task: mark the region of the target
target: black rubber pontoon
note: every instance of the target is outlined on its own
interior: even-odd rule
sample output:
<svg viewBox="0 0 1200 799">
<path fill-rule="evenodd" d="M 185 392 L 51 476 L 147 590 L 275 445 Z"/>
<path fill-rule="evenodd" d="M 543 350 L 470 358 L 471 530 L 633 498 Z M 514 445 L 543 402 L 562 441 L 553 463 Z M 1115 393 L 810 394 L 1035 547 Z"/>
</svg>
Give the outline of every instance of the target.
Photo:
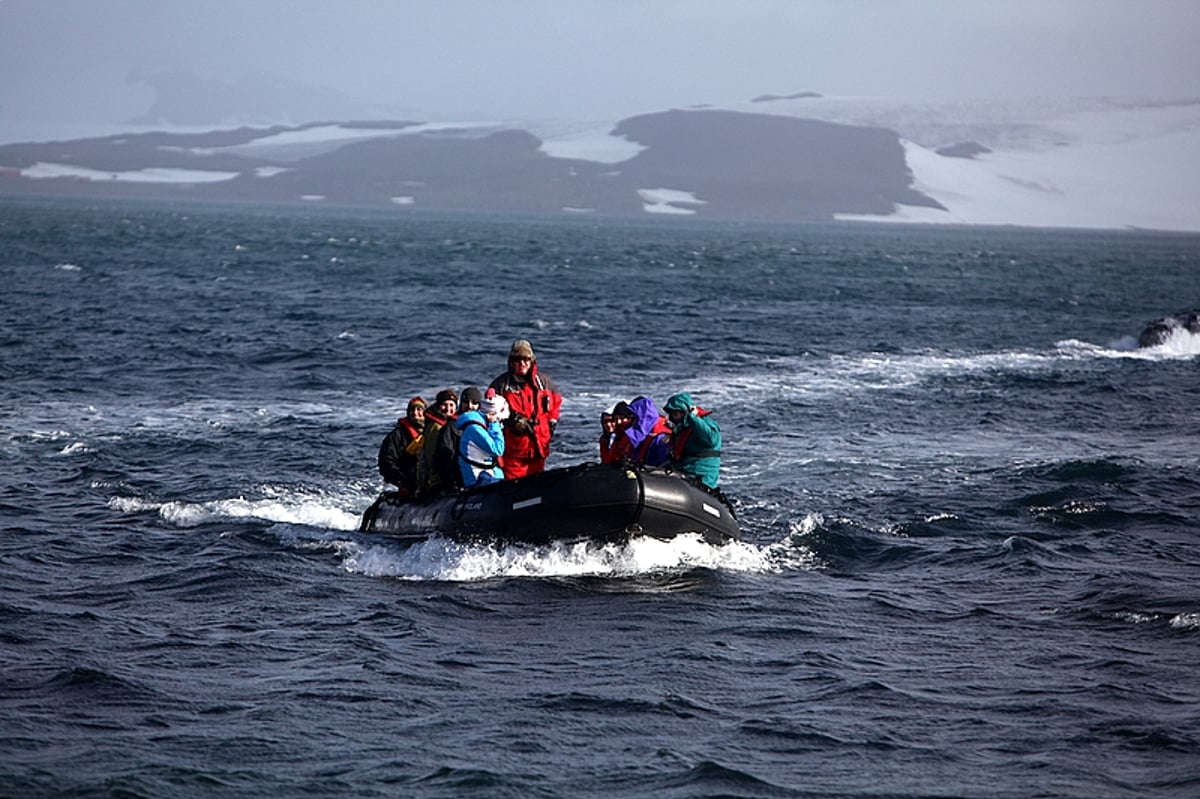
<svg viewBox="0 0 1200 799">
<path fill-rule="evenodd" d="M 416 501 L 403 498 L 394 492 L 384 492 L 364 514 L 360 529 L 364 532 L 385 534 L 406 540 L 418 541 L 439 534 L 458 541 L 490 541 L 544 544 L 554 541 L 592 540 L 599 542 L 620 542 L 638 534 L 667 540 L 684 533 L 697 533 L 715 545 L 740 538 L 736 516 L 725 497 L 673 472 L 624 464 L 590 464 L 547 471 L 520 479 Z"/>
</svg>

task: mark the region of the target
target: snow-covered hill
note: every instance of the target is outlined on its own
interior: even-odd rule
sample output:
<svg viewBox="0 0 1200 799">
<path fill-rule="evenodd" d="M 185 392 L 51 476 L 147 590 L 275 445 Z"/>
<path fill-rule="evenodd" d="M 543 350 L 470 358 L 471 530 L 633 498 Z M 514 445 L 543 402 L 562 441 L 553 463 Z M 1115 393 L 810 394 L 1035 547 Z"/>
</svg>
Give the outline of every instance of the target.
<svg viewBox="0 0 1200 799">
<path fill-rule="evenodd" d="M 740 219 L 825 219 L 1096 228 L 1140 228 L 1200 232 L 1200 100 L 1061 99 L 925 103 L 859 98 L 828 98 L 805 92 L 786 98 L 762 98 L 728 106 L 684 109 L 602 121 L 347 122 L 218 131 L 124 132 L 110 136 L 0 145 L 0 193 L 194 197 L 200 199 L 628 215 L 650 213 Z"/>
</svg>

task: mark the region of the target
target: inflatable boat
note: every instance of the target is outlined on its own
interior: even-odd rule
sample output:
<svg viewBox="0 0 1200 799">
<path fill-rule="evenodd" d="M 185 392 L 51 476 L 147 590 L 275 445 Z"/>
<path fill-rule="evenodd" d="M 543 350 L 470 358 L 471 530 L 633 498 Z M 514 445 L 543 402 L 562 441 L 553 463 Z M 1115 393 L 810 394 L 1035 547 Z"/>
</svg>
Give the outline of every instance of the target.
<svg viewBox="0 0 1200 799">
<path fill-rule="evenodd" d="M 540 546 L 556 541 L 622 542 L 638 535 L 668 540 L 684 533 L 696 533 L 714 545 L 740 538 L 736 515 L 724 496 L 676 473 L 624 463 L 590 464 L 549 470 L 523 478 L 419 500 L 406 499 L 395 492 L 383 492 L 363 515 L 360 531 L 416 542 L 437 534 L 461 542 L 526 543 Z"/>
</svg>

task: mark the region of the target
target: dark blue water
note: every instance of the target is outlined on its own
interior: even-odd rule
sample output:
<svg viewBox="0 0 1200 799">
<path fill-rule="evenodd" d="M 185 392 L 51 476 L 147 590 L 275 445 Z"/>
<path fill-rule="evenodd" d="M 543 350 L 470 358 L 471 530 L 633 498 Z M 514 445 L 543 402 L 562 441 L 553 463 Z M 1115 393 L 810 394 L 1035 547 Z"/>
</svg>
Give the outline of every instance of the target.
<svg viewBox="0 0 1200 799">
<path fill-rule="evenodd" d="M 1200 510 L 1200 342 L 1187 336 L 1138 352 L 1131 339 L 1148 320 L 1200 302 L 1200 238 L 1149 234 L 842 226 L 765 227 L 487 218 L 5 201 L 0 207 L 0 656 L 0 795 L 16 797 L 370 796 L 467 797 L 1191 797 L 1200 792 Z M 408 549 L 356 533 L 357 518 L 379 488 L 375 450 L 409 396 L 491 380 L 515 337 L 528 338 L 567 397 L 552 465 L 594 458 L 598 414 L 619 399 L 687 390 L 718 415 L 727 440 L 722 486 L 738 505 L 746 541 L 729 547 L 636 541 L 625 547 L 483 548 L 434 541 Z"/>
</svg>

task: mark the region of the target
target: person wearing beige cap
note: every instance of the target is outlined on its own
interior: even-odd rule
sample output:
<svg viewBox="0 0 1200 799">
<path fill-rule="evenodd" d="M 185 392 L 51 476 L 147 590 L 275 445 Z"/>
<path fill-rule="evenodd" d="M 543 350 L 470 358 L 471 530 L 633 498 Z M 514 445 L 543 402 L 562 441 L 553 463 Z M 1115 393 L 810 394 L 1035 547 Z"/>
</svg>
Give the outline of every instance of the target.
<svg viewBox="0 0 1200 799">
<path fill-rule="evenodd" d="M 508 358 L 508 370 L 492 381 L 490 387 L 506 399 L 511 413 L 505 425 L 505 451 L 499 462 L 506 478 L 510 480 L 543 471 L 561 411 L 562 396 L 549 376 L 539 371 L 536 357 L 529 341 L 520 338 L 512 344 Z"/>
</svg>

